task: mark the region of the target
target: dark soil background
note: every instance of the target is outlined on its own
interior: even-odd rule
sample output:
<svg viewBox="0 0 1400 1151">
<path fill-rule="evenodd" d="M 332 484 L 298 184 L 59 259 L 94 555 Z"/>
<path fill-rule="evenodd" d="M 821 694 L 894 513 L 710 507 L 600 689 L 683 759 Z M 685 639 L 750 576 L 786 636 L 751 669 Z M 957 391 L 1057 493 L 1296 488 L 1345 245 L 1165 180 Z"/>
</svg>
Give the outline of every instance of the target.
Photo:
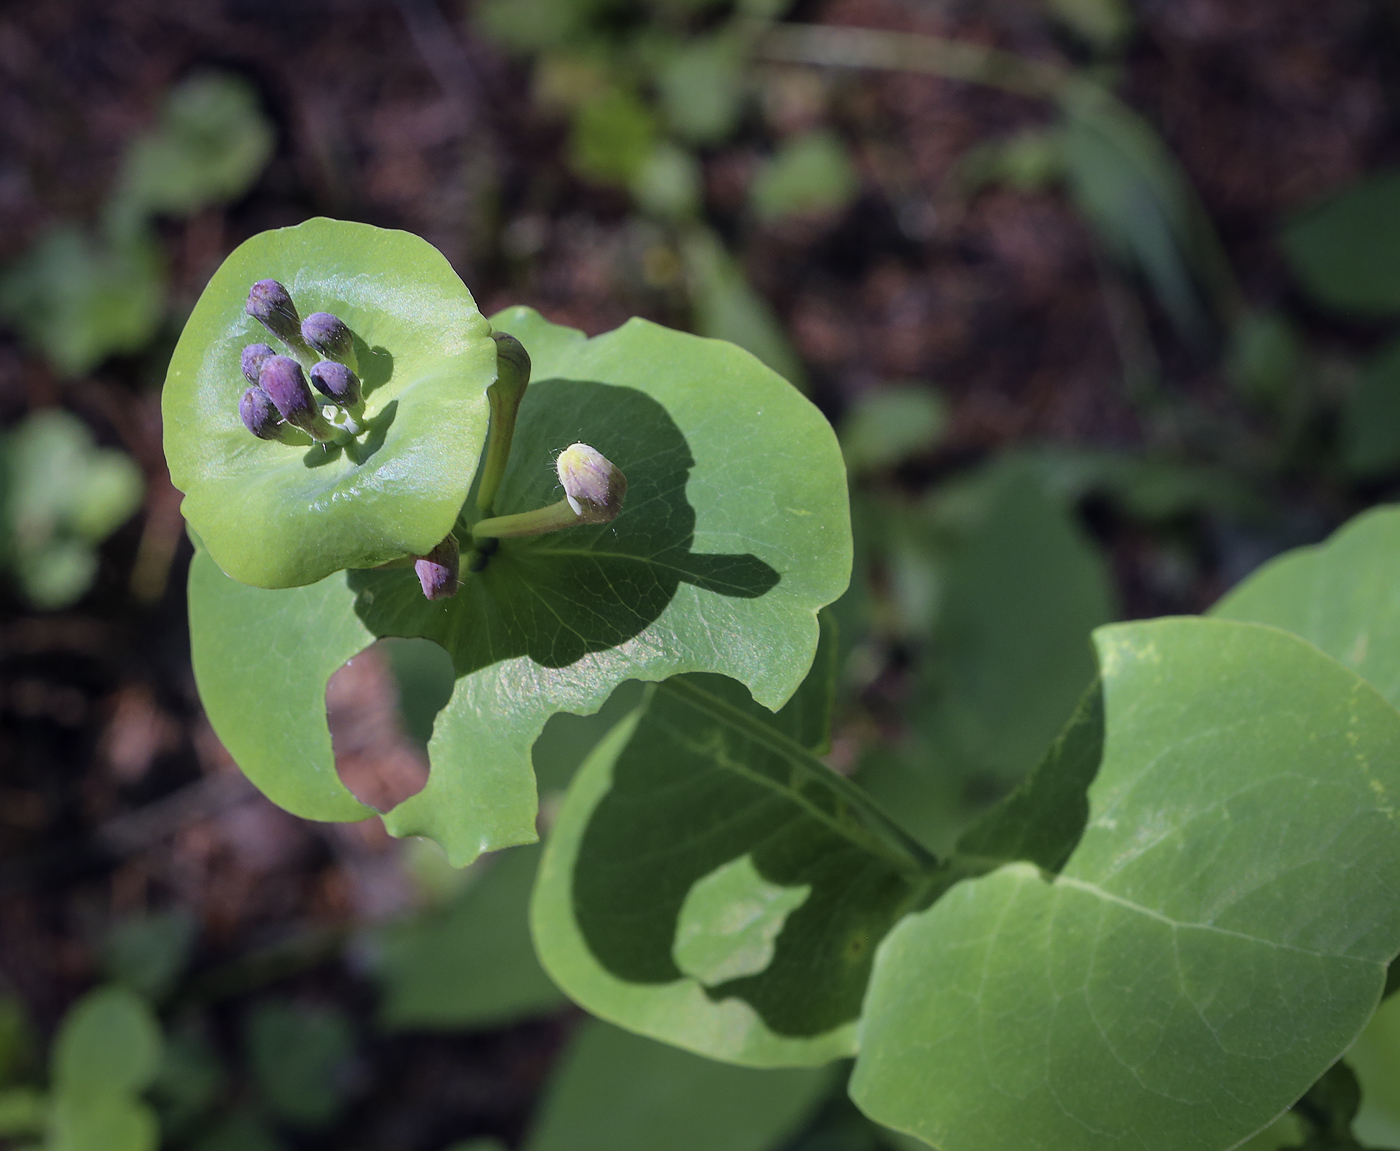
<svg viewBox="0 0 1400 1151">
<path fill-rule="evenodd" d="M 563 157 L 564 126 L 532 105 L 528 69 L 481 38 L 458 6 L 391 0 L 47 0 L 0 6 L 0 265 L 12 260 L 54 219 L 94 220 L 129 137 L 151 122 L 172 83 L 212 65 L 254 84 L 279 133 L 276 154 L 253 191 L 237 203 L 161 227 L 179 312 L 188 309 L 226 252 L 253 233 L 324 214 L 419 232 L 448 256 L 487 312 L 518 302 L 596 334 L 635 314 L 685 325 L 675 291 L 639 275 L 638 232 L 626 197 L 571 176 Z M 160 451 L 159 386 L 176 325 L 161 348 L 65 382 L 11 333 L 0 331 L 0 426 L 60 404 L 138 460 L 149 483 L 144 510 L 104 545 L 99 583 L 73 610 L 38 614 L 0 587 L 0 973 L 46 1033 L 99 974 L 97 945 L 110 923 L 151 907 L 184 906 L 199 918 L 196 978 L 221 1025 L 233 1032 L 246 988 L 257 985 L 344 1004 L 367 1020 L 374 992 L 332 945 L 342 928 L 402 912 L 414 899 L 395 844 L 377 824 L 314 826 L 282 813 L 244 783 L 203 718 L 190 671 L 183 585 L 189 549 Z M 951 433 L 937 452 L 903 477 L 914 488 L 1010 444 L 1047 441 L 1138 448 L 1152 439 L 1124 381 L 1094 241 L 1060 194 L 990 189 L 968 200 L 949 190 L 953 165 L 973 144 L 1046 119 L 1040 103 L 931 77 L 853 72 L 831 76 L 825 117 L 850 142 L 863 180 L 859 199 L 839 216 L 748 231 L 742 253 L 750 277 L 776 308 L 811 374 L 815 400 L 836 420 L 856 395 L 885 379 L 931 380 L 951 401 Z M 1320 315 L 1297 296 L 1273 239 L 1286 216 L 1368 171 L 1400 160 L 1400 5 L 1345 0 L 1142 0 L 1120 92 L 1161 131 L 1201 193 L 1250 302 L 1287 305 L 1317 347 L 1355 353 L 1377 345 L 1382 331 Z M 547 1021 L 479 1037 L 375 1037 L 367 1022 L 355 1106 L 340 1129 L 305 1146 L 430 1150 L 478 1132 L 516 1140 L 567 1024 Z M 1015 0 L 993 4 L 838 0 L 800 4 L 801 20 L 965 36 L 1044 56 L 1066 49 Z M 344 773 L 374 778 L 422 770 L 396 729 L 386 668 L 367 658 L 334 681 L 329 701 Z M 1130 615 L 1201 609 L 1221 590 L 1221 566 L 1208 555 L 1182 586 L 1155 578 L 1153 540 L 1107 513 L 1093 523 L 1112 555 Z M 1213 412 L 1233 409 L 1216 356 L 1185 349 L 1149 305 L 1145 319 L 1162 348 L 1166 387 Z M 706 158 L 708 209 L 722 231 L 737 218 L 753 149 L 742 140 Z M 1305 475 L 1279 478 L 1273 496 L 1318 532 L 1343 518 L 1358 499 Z"/>
</svg>

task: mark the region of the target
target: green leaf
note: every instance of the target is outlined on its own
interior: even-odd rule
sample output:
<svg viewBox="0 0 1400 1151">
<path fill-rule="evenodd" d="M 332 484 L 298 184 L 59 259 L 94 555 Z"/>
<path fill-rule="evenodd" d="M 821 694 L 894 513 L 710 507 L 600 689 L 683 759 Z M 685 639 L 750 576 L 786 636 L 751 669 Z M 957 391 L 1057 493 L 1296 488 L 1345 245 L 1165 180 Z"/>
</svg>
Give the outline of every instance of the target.
<svg viewBox="0 0 1400 1151">
<path fill-rule="evenodd" d="M 730 1066 L 666 1046 L 591 1020 L 575 1036 L 553 1078 L 524 1151 L 747 1151 L 772 1151 L 808 1117 L 831 1085 L 830 1073 L 803 1069 L 759 1070 Z"/>
<path fill-rule="evenodd" d="M 41 1093 L 33 1088 L 17 1087 L 0 1090 L 0 1138 L 14 1138 L 20 1136 L 42 1134 L 47 1122 L 47 1101 Z"/>
<path fill-rule="evenodd" d="M 485 390 L 496 378 L 496 346 L 467 289 L 441 254 L 417 236 L 351 223 L 315 218 L 296 227 L 261 233 L 238 247 L 219 268 L 198 301 L 172 357 L 162 399 L 166 456 L 174 485 L 186 494 L 181 509 L 214 561 L 235 580 L 264 587 L 305 586 L 344 568 L 372 566 L 408 555 L 424 555 L 450 532 L 469 490 L 488 426 Z M 250 286 L 269 277 L 286 284 L 301 315 L 326 310 L 339 316 L 356 335 L 360 373 L 366 389 L 366 434 L 342 448 L 258 440 L 244 428 L 237 409 L 246 384 L 239 367 L 242 346 L 274 339 L 243 311 Z"/>
<path fill-rule="evenodd" d="M 737 123 L 745 97 L 743 45 L 731 36 L 717 35 L 688 40 L 666 58 L 657 76 L 657 88 L 662 112 L 671 128 L 684 140 L 701 145 L 718 143 L 730 135 Z"/>
<path fill-rule="evenodd" d="M 392 833 L 435 838 L 459 867 L 484 851 L 534 840 L 535 796 L 528 751 L 551 714 L 595 712 L 624 679 L 657 680 L 688 671 L 715 671 L 745 682 L 764 706 L 780 707 L 803 679 L 817 645 L 817 610 L 840 594 L 850 575 L 850 534 L 843 468 L 834 435 L 821 414 L 787 384 L 737 348 L 636 321 L 593 340 L 516 308 L 493 319 L 523 341 L 535 363 L 496 510 L 509 515 L 558 500 L 552 457 L 574 439 L 588 441 L 622 469 L 630 484 L 624 512 L 612 523 L 505 542 L 481 573 L 468 575 L 452 601 L 426 602 L 411 569 L 338 574 L 306 588 L 272 591 L 239 585 L 198 554 L 190 573 L 191 647 L 196 676 L 210 721 L 242 769 L 274 802 L 311 819 L 355 819 L 368 814 L 336 777 L 325 717 L 324 692 L 329 674 L 380 636 L 425 637 L 447 649 L 456 669 L 455 691 L 433 726 L 429 785 L 385 817 Z"/>
<path fill-rule="evenodd" d="M 382 1022 L 391 1029 L 466 1030 L 492 1027 L 557 1009 L 566 1000 L 536 960 L 528 924 L 528 906 L 539 858 L 539 848 L 523 847 L 473 866 L 487 869 L 452 903 L 380 932 L 376 975 L 386 993 L 380 1012 Z"/>
<path fill-rule="evenodd" d="M 188 912 L 172 911 L 134 918 L 121 923 L 114 929 L 104 948 L 104 964 L 111 979 L 150 999 L 159 1000 L 171 991 L 189 962 L 198 926 Z"/>
<path fill-rule="evenodd" d="M 829 131 L 816 130 L 787 140 L 756 177 L 749 196 L 754 210 L 762 219 L 773 220 L 791 216 L 838 211 L 849 204 L 859 191 L 859 176 L 842 141 Z"/>
<path fill-rule="evenodd" d="M 969 484 L 946 493 L 937 514 L 944 535 L 941 603 L 921 677 L 921 694 L 914 720 L 929 741 L 933 761 L 944 771 L 988 776 L 1008 784 L 1019 780 L 1040 760 L 1095 674 L 1089 632 L 1115 615 L 1112 591 L 1102 559 L 1062 502 L 1045 491 L 1033 469 L 1012 460 L 991 468 Z"/>
<path fill-rule="evenodd" d="M 40 351 L 64 377 L 82 376 L 111 355 L 138 351 L 154 337 L 165 310 L 165 272 L 159 249 L 152 238 L 141 231 L 113 240 L 102 240 L 66 223 L 52 227 L 0 277 L 0 313 L 10 319 L 28 343 Z"/>
<path fill-rule="evenodd" d="M 1343 405 L 1339 433 L 1341 462 L 1350 475 L 1365 479 L 1392 473 L 1400 466 L 1400 341 L 1393 341 L 1365 365 Z"/>
<path fill-rule="evenodd" d="M 76 1102 L 99 1096 L 139 1093 L 153 1082 L 160 1064 L 162 1040 L 159 1027 L 146 1001 L 125 988 L 109 987 L 90 992 L 67 1012 L 56 1039 L 51 1059 L 54 1089 L 62 1098 Z"/>
<path fill-rule="evenodd" d="M 1101 50 L 1109 50 L 1119 46 L 1133 29 L 1133 14 L 1125 0 L 1047 0 L 1047 6 L 1056 19 L 1091 44 Z"/>
<path fill-rule="evenodd" d="M 115 213 L 137 219 L 153 213 L 188 215 L 211 203 L 236 199 L 249 189 L 269 159 L 274 145 L 274 132 L 261 113 L 255 91 L 242 79 L 228 74 L 207 73 L 186 79 L 169 93 L 157 128 L 133 141 L 126 152 L 121 182 L 115 196 Z"/>
<path fill-rule="evenodd" d="M 150 1107 L 140 1101 L 118 1094 L 107 1093 L 89 1097 L 77 1098 L 61 1095 L 56 1098 L 51 1116 L 48 1139 L 44 1146 L 45 1151 L 155 1151 L 161 1139 L 156 1116 Z"/>
<path fill-rule="evenodd" d="M 96 447 L 86 424 L 65 411 L 54 409 L 33 413 L 0 441 L 0 513 L 13 555 L 11 562 L 28 598 L 40 607 L 62 607 L 79 597 L 88 587 L 97 564 L 91 546 L 104 540 L 139 507 L 144 485 L 139 467 L 123 451 Z"/>
<path fill-rule="evenodd" d="M 584 104 L 575 114 L 570 145 L 570 162 L 575 171 L 586 178 L 600 183 L 625 186 L 637 176 L 652 153 L 657 134 L 653 114 L 637 95 L 625 89 L 613 88 Z"/>
<path fill-rule="evenodd" d="M 1400 171 L 1374 174 L 1318 205 L 1293 220 L 1282 233 L 1282 247 L 1303 287 L 1320 303 L 1339 311 L 1371 315 L 1390 315 L 1400 311 L 1400 227 L 1395 226 L 1400 207 Z"/>
<path fill-rule="evenodd" d="M 558 984 L 588 1011 L 630 1029 L 715 1058 L 757 1066 L 811 1066 L 850 1053 L 874 944 L 914 902 L 926 860 L 851 786 L 803 748 L 826 736 L 823 700 L 828 700 L 834 643 L 828 643 L 806 688 L 776 717 L 753 703 L 735 683 L 716 677 L 687 677 L 662 684 L 598 746 L 575 778 L 547 845 L 530 915 L 539 958 Z"/>
<path fill-rule="evenodd" d="M 248 1021 L 247 1044 L 250 1066 L 262 1097 L 270 1109 L 284 1121 L 299 1128 L 316 1129 L 331 1123 L 344 1109 L 348 1093 L 347 1069 L 354 1052 L 353 1038 L 348 1020 L 338 1010 L 276 1001 L 258 1002 Z"/>
<path fill-rule="evenodd" d="M 1390 702 L 1400 708 L 1400 585 L 1395 578 L 1400 566 L 1400 507 L 1375 508 L 1352 519 L 1323 544 L 1293 550 L 1267 564 L 1210 609 L 1213 616 L 1272 625 L 1296 633 L 1357 673 Z"/>
<path fill-rule="evenodd" d="M 1229 1148 L 1267 1125 L 1349 1047 L 1374 1009 L 1400 939 L 1400 848 L 1391 807 L 1400 788 L 1400 714 L 1354 674 L 1300 639 L 1277 629 L 1219 620 L 1170 619 L 1101 629 L 1095 633 L 1103 682 L 1105 751 L 1089 794 L 1089 824 L 1058 877 L 1019 862 L 954 887 L 930 908 L 901 922 L 881 946 L 865 1005 L 852 1096 L 868 1115 L 949 1151 Z"/>
<path fill-rule="evenodd" d="M 756 291 L 737 262 L 724 248 L 718 237 L 708 230 L 697 228 L 685 235 L 682 248 L 687 280 L 695 307 L 695 322 L 699 334 L 732 342 L 748 351 L 774 371 L 800 388 L 806 386 L 805 370 L 769 303 Z"/>
<path fill-rule="evenodd" d="M 1232 289 L 1229 272 L 1209 221 L 1179 165 L 1150 125 L 1099 85 L 1085 81 L 1070 86 L 1060 101 L 1065 118 L 1060 147 L 1070 194 L 1080 214 L 1097 233 L 1112 256 L 1145 277 L 1165 310 L 1186 337 L 1199 340 L 1205 333 L 1209 303 L 1218 307 Z"/>
<path fill-rule="evenodd" d="M 892 466 L 911 456 L 931 448 L 944 434 L 948 420 L 947 405 L 940 394 L 927 386 L 910 385 L 902 388 L 868 392 L 859 397 L 841 427 L 841 442 L 848 466 L 855 471 Z"/>
<path fill-rule="evenodd" d="M 1362 1088 L 1361 1108 L 1354 1125 L 1355 1133 L 1365 1146 L 1400 1147 L 1400 997 L 1391 995 L 1382 1005 L 1347 1055 L 1347 1062 L 1355 1071 Z"/>
</svg>

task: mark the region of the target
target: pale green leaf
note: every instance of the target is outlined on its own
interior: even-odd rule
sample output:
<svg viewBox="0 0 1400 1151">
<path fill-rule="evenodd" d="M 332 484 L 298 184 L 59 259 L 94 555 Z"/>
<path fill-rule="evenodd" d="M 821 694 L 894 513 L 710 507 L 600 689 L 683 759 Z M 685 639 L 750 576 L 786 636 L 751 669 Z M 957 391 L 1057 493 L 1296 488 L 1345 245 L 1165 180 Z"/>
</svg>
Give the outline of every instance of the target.
<svg viewBox="0 0 1400 1151">
<path fill-rule="evenodd" d="M 787 140 L 758 174 L 751 189 L 751 204 L 761 218 L 771 220 L 791 216 L 832 212 L 842 209 L 852 201 L 859 189 L 859 176 L 843 142 L 831 132 L 818 130 Z"/>
<path fill-rule="evenodd" d="M 181 509 L 214 561 L 236 580 L 264 587 L 306 586 L 338 570 L 425 554 L 451 531 L 472 481 L 488 424 L 485 390 L 496 378 L 496 348 L 470 294 L 445 259 L 425 241 L 406 233 L 317 218 L 293 228 L 261 233 L 241 245 L 223 263 L 199 299 L 173 354 L 162 398 L 165 451 L 174 485 L 186 494 Z M 301 316 L 324 310 L 339 316 L 353 331 L 366 395 L 364 435 L 342 448 L 285 444 L 252 437 L 239 418 L 239 399 L 248 385 L 239 368 L 244 345 L 278 342 L 244 311 L 250 286 L 269 277 L 285 283 Z"/>
<path fill-rule="evenodd" d="M 150 1085 L 158 1072 L 161 1054 L 162 1038 L 157 1021 L 147 1003 L 133 992 L 117 986 L 92 991 L 70 1009 L 57 1035 L 51 1057 L 54 1091 L 75 1106 L 91 1097 L 138 1093 Z"/>
</svg>

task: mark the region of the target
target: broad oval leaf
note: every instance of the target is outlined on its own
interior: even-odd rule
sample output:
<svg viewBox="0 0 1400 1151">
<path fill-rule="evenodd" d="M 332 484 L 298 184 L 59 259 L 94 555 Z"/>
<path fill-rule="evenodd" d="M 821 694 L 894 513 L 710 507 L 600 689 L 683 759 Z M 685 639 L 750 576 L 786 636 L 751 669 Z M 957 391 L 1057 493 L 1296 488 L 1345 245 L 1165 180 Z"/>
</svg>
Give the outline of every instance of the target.
<svg viewBox="0 0 1400 1151">
<path fill-rule="evenodd" d="M 52 1073 L 55 1089 L 66 1098 L 77 1100 L 109 1095 L 133 1095 L 149 1087 L 158 1070 L 163 1042 L 157 1021 L 145 1000 L 125 988 L 109 987 L 90 992 L 69 1011 L 56 1039 L 52 1057 Z"/>
<path fill-rule="evenodd" d="M 714 677 L 688 677 L 661 685 L 599 745 L 576 776 L 546 848 L 530 915 L 540 959 L 559 985 L 587 1010 L 627 1028 L 712 1057 L 755 1066 L 812 1066 L 849 1053 L 876 942 L 918 899 L 923 859 L 843 780 L 803 748 L 816 729 L 802 692 L 776 717 L 756 706 L 737 685 Z M 809 690 L 819 696 L 825 679 L 821 654 Z"/>
<path fill-rule="evenodd" d="M 1018 862 L 962 884 L 891 932 L 879 950 L 865 1006 L 852 1096 L 877 1121 L 916 1134 L 945 1151 L 1229 1148 L 1268 1124 L 1346 1050 L 1377 1006 L 1388 962 L 1400 948 L 1400 844 L 1394 804 L 1400 793 L 1400 715 L 1362 680 L 1309 644 L 1276 628 L 1218 620 L 1171 619 L 1099 629 L 1096 635 L 1103 681 L 1105 753 L 1089 793 L 1089 823 L 1062 872 L 1054 877 Z"/>
<path fill-rule="evenodd" d="M 1352 519 L 1323 544 L 1295 549 L 1264 565 L 1211 609 L 1213 616 L 1275 625 L 1297 634 L 1354 670 L 1394 705 L 1400 707 L 1400 543 L 1400 507 L 1375 508 Z"/>
<path fill-rule="evenodd" d="M 496 379 L 496 345 L 469 292 L 441 254 L 416 235 L 320 218 L 252 237 L 227 257 L 199 299 L 173 354 L 162 398 L 165 451 L 172 481 L 185 495 L 181 510 L 219 567 L 241 582 L 274 589 L 310 584 L 342 569 L 377 565 L 406 555 L 425 554 L 450 532 L 469 490 L 487 429 L 486 389 Z M 339 316 L 355 334 L 358 365 L 365 393 L 365 433 L 344 447 L 292 445 L 257 439 L 243 425 L 237 407 L 247 384 L 240 370 L 241 348 L 251 343 L 278 344 L 244 309 L 250 286 L 268 277 L 286 284 L 302 317 L 323 310 Z"/>
<path fill-rule="evenodd" d="M 1377 173 L 1344 190 L 1296 218 L 1282 233 L 1282 247 L 1301 283 L 1316 300 L 1336 310 L 1366 314 L 1393 314 L 1400 310 L 1400 229 L 1394 225 L 1400 205 L 1400 171 Z"/>
<path fill-rule="evenodd" d="M 522 308 L 492 318 L 524 343 L 535 362 L 495 510 L 508 515 L 558 501 L 552 457 L 575 439 L 590 443 L 620 467 L 628 478 L 627 503 L 615 522 L 504 542 L 482 572 L 466 573 L 455 599 L 427 602 L 411 569 L 341 572 L 306 588 L 277 590 L 246 587 L 224 576 L 206 555 L 197 555 L 190 576 L 191 643 L 197 681 L 210 721 L 240 766 L 275 802 L 306 818 L 353 819 L 369 815 L 336 777 L 324 712 L 325 681 L 336 668 L 380 636 L 424 637 L 440 644 L 452 657 L 456 678 L 452 698 L 437 716 L 428 750 L 433 770 L 426 788 L 385 816 L 392 833 L 433 837 L 459 866 L 484 851 L 535 840 L 536 797 L 528 752 L 554 712 L 593 713 L 624 679 L 655 681 L 688 671 L 717 672 L 743 682 L 766 707 L 779 708 L 801 683 L 817 648 L 817 611 L 838 596 L 850 578 L 851 544 L 844 469 L 834 434 L 820 413 L 785 381 L 734 346 L 689 336 L 638 320 L 591 340 Z"/>
</svg>

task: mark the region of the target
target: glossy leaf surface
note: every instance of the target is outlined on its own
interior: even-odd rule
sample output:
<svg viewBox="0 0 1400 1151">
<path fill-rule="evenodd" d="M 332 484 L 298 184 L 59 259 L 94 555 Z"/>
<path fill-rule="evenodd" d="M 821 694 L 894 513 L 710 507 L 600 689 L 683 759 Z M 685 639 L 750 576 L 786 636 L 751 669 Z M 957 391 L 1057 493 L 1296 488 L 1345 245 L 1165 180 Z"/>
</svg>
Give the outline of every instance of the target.
<svg viewBox="0 0 1400 1151">
<path fill-rule="evenodd" d="M 569 995 L 593 1013 L 636 1031 L 710 1056 L 755 1066 L 818 1064 L 853 1051 L 855 1026 L 875 944 L 915 899 L 920 861 L 849 785 L 805 749 L 825 737 L 826 711 L 807 702 L 829 697 L 829 679 L 820 659 L 807 687 L 776 717 L 754 704 L 737 685 L 717 677 L 691 677 L 659 686 L 602 742 L 576 776 L 547 846 L 531 912 L 533 934 L 544 966 Z"/>
<path fill-rule="evenodd" d="M 575 1036 L 550 1087 L 524 1151 L 755 1151 L 773 1151 L 813 1110 L 831 1083 L 830 1073 L 803 1069 L 761 1070 L 724 1065 L 591 1020 Z"/>
<path fill-rule="evenodd" d="M 216 563 L 238 581 L 272 589 L 310 584 L 342 569 L 373 566 L 402 556 L 425 554 L 450 531 L 472 482 L 487 428 L 486 388 L 496 379 L 496 348 L 469 292 L 439 252 L 414 235 L 338 221 L 313 219 L 299 226 L 260 234 L 243 243 L 221 265 L 195 306 L 173 355 L 162 398 L 166 458 L 174 485 L 186 494 L 181 509 Z M 285 283 L 301 316 L 324 310 L 340 317 L 354 333 L 365 394 L 365 434 L 343 447 L 283 443 L 252 437 L 239 418 L 238 403 L 247 383 L 239 369 L 241 349 L 249 343 L 276 341 L 243 310 L 251 285 L 268 277 Z"/>
<path fill-rule="evenodd" d="M 1101 629 L 1095 633 L 1103 681 L 1104 748 L 1082 837 L 1058 877 L 1018 862 L 954 887 L 928 910 L 901 922 L 880 948 L 865 1008 L 852 1096 L 877 1121 L 912 1132 L 945 1151 L 1228 1148 L 1268 1125 L 1350 1045 L 1374 1009 L 1400 938 L 1400 843 L 1392 804 L 1400 789 L 1400 715 L 1363 681 L 1304 641 L 1273 628 L 1216 620 L 1170 619 Z"/>
<path fill-rule="evenodd" d="M 590 443 L 620 467 L 628 478 L 627 503 L 615 522 L 508 541 L 450 601 L 426 602 L 411 569 L 341 573 L 304 588 L 270 591 L 235 583 L 202 554 L 191 565 L 190 590 L 193 658 L 202 698 L 215 729 L 245 772 L 276 802 L 307 818 L 352 819 L 369 814 L 337 779 L 324 714 L 324 684 L 335 669 L 380 636 L 424 637 L 440 644 L 452 656 L 457 683 L 433 725 L 428 786 L 385 817 L 394 834 L 434 837 L 458 866 L 486 850 L 534 840 L 535 795 L 529 749 L 552 713 L 596 711 L 623 679 L 656 680 L 690 671 L 716 671 L 744 682 L 764 706 L 780 707 L 802 681 L 817 645 L 817 611 L 845 588 L 852 562 L 844 470 L 831 426 L 791 386 L 739 349 L 637 321 L 592 340 L 516 308 L 493 321 L 522 340 L 535 362 L 495 510 L 506 515 L 558 501 L 553 455 L 575 439 Z"/>
</svg>

